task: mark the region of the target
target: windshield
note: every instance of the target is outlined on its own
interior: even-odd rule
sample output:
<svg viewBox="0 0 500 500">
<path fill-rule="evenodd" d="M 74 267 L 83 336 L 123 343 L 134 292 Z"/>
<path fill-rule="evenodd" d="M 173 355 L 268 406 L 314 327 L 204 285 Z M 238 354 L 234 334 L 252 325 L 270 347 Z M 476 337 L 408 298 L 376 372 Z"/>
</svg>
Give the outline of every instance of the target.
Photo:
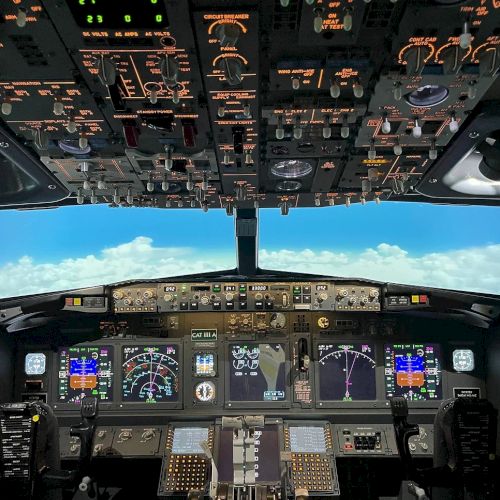
<svg viewBox="0 0 500 500">
<path fill-rule="evenodd" d="M 318 209 L 293 209 L 286 218 L 273 209 L 261 209 L 259 215 L 259 266 L 264 269 L 372 279 L 383 281 L 480 292 L 500 293 L 500 232 L 498 228 L 500 209 L 495 207 L 445 206 L 408 203 L 385 203 Z M 212 210 L 207 213 L 191 210 L 170 211 L 142 208 L 115 209 L 104 206 L 89 206 L 37 211 L 0 211 L 0 219 L 3 241 L 0 251 L 0 297 L 6 297 L 111 283 L 124 280 L 156 278 L 232 269 L 237 266 L 234 238 L 234 220 L 222 210 Z"/>
</svg>

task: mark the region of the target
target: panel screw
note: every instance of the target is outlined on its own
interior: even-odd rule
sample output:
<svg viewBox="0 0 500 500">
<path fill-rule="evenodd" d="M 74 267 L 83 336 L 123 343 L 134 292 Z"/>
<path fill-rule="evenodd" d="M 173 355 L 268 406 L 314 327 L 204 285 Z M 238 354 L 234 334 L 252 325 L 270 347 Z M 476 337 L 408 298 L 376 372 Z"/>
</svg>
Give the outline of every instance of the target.
<svg viewBox="0 0 500 500">
<path fill-rule="evenodd" d="M 479 133 L 477 131 L 473 131 L 469 133 L 469 138 L 474 139 L 478 138 L 479 137 Z"/>
<path fill-rule="evenodd" d="M 56 186 L 54 185 L 48 185 L 48 189 L 51 190 L 55 190 L 56 188 Z"/>
</svg>

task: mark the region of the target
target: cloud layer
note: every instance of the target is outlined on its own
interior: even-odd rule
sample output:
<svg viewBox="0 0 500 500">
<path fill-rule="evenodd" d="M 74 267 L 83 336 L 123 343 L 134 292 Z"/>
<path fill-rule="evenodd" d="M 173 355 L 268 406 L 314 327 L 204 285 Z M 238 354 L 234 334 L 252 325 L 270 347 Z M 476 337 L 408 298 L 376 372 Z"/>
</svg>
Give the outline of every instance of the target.
<svg viewBox="0 0 500 500">
<path fill-rule="evenodd" d="M 359 277 L 391 282 L 495 293 L 500 293 L 500 244 L 415 256 L 395 245 L 382 243 L 375 247 L 351 253 L 305 249 L 301 250 L 260 250 L 259 263 L 261 268 L 340 276 Z M 204 254 L 203 249 L 170 247 L 155 247 L 151 238 L 138 237 L 131 241 L 111 248 L 105 248 L 97 255 L 89 255 L 83 258 L 67 259 L 55 263 L 37 262 L 29 256 L 24 256 L 15 262 L 8 263 L 0 267 L 0 297 L 6 297 L 89 286 L 131 279 L 140 279 L 164 277 L 226 269 L 234 267 L 234 255 L 228 251 L 224 255 Z"/>
</svg>

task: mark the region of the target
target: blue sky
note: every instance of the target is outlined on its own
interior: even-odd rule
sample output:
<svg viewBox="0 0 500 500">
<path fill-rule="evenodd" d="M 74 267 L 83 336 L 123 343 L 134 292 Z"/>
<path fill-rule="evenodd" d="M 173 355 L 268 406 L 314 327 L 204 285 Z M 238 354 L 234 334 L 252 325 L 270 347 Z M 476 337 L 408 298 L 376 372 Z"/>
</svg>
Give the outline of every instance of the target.
<svg viewBox="0 0 500 500">
<path fill-rule="evenodd" d="M 300 209 L 292 209 L 288 217 L 281 216 L 278 210 L 264 209 L 260 211 L 260 247 L 259 264 L 264 268 L 333 275 L 370 278 L 385 281 L 500 293 L 500 207 L 482 207 L 441 206 L 405 203 L 383 203 L 379 206 L 371 203 L 364 206 Z M 198 210 L 166 210 L 123 208 L 112 209 L 106 206 L 86 206 L 40 211 L 0 211 L 0 232 L 2 239 L 0 250 L 0 297 L 110 283 L 121 280 L 162 277 L 232 268 L 235 264 L 234 237 L 234 220 L 221 210 L 212 210 L 206 214 Z"/>
<path fill-rule="evenodd" d="M 264 209 L 260 211 L 260 247 L 272 250 L 309 248 L 325 250 L 353 251 L 383 242 L 399 245 L 417 255 L 432 251 L 446 251 L 500 242 L 500 207 L 484 207 L 440 206 L 406 203 L 384 203 L 379 206 L 373 204 L 319 209 L 293 209 L 288 217 L 281 216 L 278 210 Z M 79 257 L 129 241 L 138 236 L 151 237 L 157 246 L 194 246 L 211 253 L 223 249 L 232 252 L 233 246 L 234 221 L 221 210 L 213 210 L 206 214 L 197 210 L 113 209 L 105 206 L 67 207 L 55 210 L 33 211 L 0 211 L 0 230 L 4 236 L 0 251 L 0 264 L 17 259 L 24 255 L 50 262 L 69 257 Z"/>
</svg>

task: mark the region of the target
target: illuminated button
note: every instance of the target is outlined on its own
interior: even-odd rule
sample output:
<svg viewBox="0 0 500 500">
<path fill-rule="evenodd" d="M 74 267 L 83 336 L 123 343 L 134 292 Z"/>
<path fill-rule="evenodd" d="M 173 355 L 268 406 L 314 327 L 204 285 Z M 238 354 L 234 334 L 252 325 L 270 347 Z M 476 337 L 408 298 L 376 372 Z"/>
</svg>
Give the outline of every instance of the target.
<svg viewBox="0 0 500 500">
<path fill-rule="evenodd" d="M 180 302 L 180 310 L 188 310 L 189 306 L 189 303 L 187 302 Z"/>
<path fill-rule="evenodd" d="M 247 289 L 247 288 L 246 284 L 241 284 L 240 283 L 239 288 L 240 293 L 245 293 Z"/>
<path fill-rule="evenodd" d="M 194 301 L 191 301 L 189 305 L 190 310 L 198 310 L 198 302 Z"/>
<path fill-rule="evenodd" d="M 73 305 L 76 306 L 81 306 L 82 304 L 82 299 L 80 298 L 74 298 L 73 301 Z"/>
<path fill-rule="evenodd" d="M 261 301 L 256 301 L 255 304 L 255 308 L 258 309 L 263 309 L 264 307 L 264 303 Z"/>
<path fill-rule="evenodd" d="M 234 308 L 234 302 L 226 302 L 226 308 L 229 310 L 233 310 Z"/>
<path fill-rule="evenodd" d="M 245 301 L 243 301 L 239 303 L 239 309 L 242 310 L 246 310 L 247 308 L 247 302 Z"/>
<path fill-rule="evenodd" d="M 293 302 L 294 304 L 301 303 L 302 301 L 302 297 L 299 295 L 294 295 L 293 298 Z"/>
<path fill-rule="evenodd" d="M 217 301 L 219 302 L 213 302 L 213 310 L 221 310 L 221 302 Z"/>
<path fill-rule="evenodd" d="M 221 291 L 221 286 L 219 285 L 213 285 L 212 290 L 213 292 L 217 293 Z"/>
<path fill-rule="evenodd" d="M 303 286 L 303 293 L 306 294 L 310 294 L 311 292 L 311 286 Z"/>
<path fill-rule="evenodd" d="M 246 301 L 247 299 L 247 294 L 245 293 L 240 293 L 239 296 L 239 301 Z"/>
<path fill-rule="evenodd" d="M 306 303 L 311 303 L 311 295 L 304 295 L 303 298 L 303 302 Z"/>
<path fill-rule="evenodd" d="M 302 292 L 302 287 L 300 286 L 294 286 L 293 289 L 293 294 L 296 295 L 300 295 Z"/>
<path fill-rule="evenodd" d="M 418 304 L 420 299 L 420 296 L 418 295 L 412 295 L 411 298 L 411 303 L 414 304 Z"/>
<path fill-rule="evenodd" d="M 426 295 L 420 295 L 419 298 L 419 303 L 422 304 L 427 304 L 428 300 L 428 296 Z"/>
<path fill-rule="evenodd" d="M 265 304 L 265 309 L 273 309 L 273 302 L 271 301 L 266 301 Z"/>
<path fill-rule="evenodd" d="M 73 298 L 71 298 L 67 297 L 66 299 L 65 297 L 65 305 L 68 306 L 73 306 Z"/>
</svg>

